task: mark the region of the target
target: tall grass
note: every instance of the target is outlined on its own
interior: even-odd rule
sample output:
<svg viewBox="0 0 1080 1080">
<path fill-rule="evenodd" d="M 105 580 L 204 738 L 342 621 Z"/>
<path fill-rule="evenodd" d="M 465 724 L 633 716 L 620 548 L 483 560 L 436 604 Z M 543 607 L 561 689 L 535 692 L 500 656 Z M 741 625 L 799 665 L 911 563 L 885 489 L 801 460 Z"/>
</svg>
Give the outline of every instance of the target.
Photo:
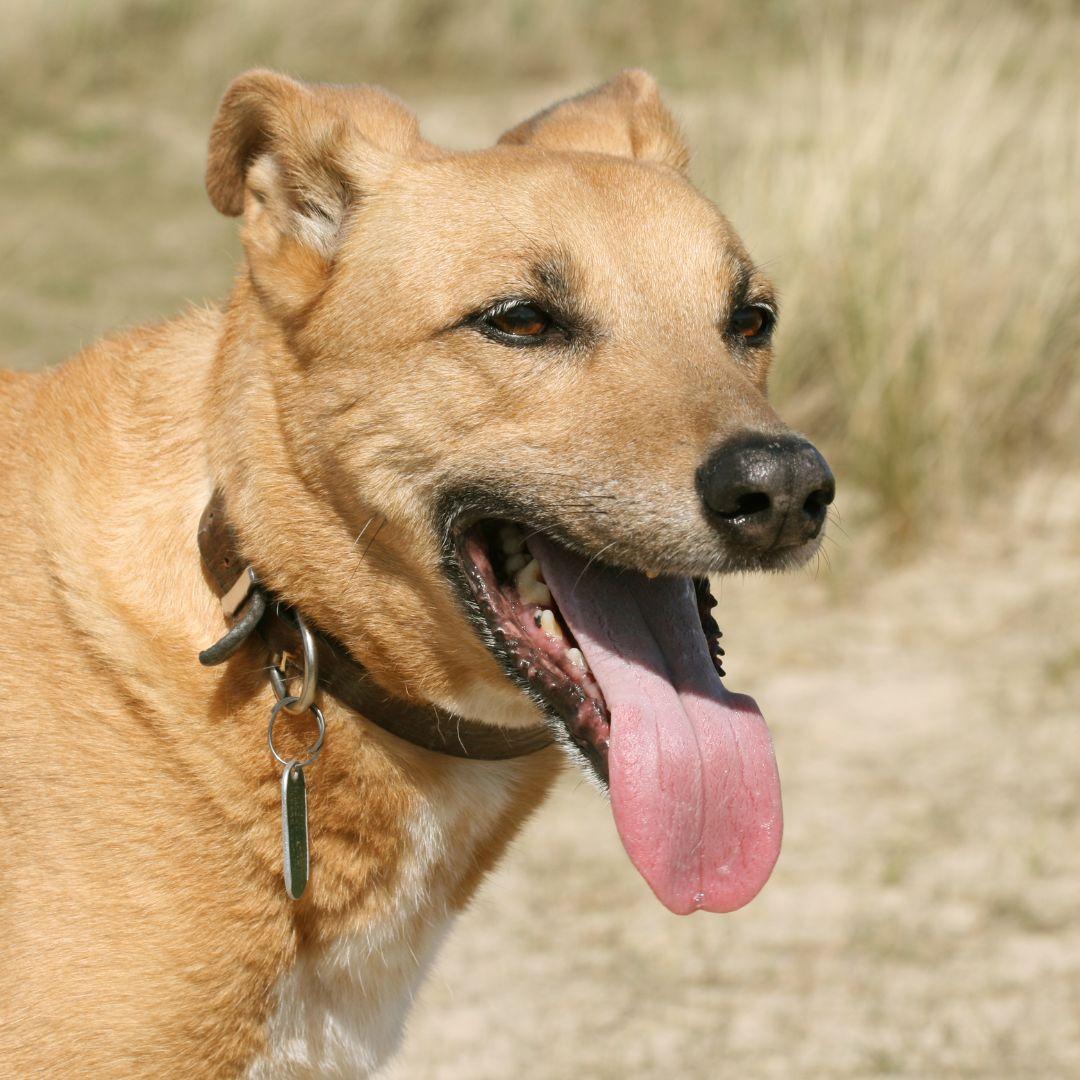
<svg viewBox="0 0 1080 1080">
<path fill-rule="evenodd" d="M 717 0 L 548 1 L 330 0 L 302 13 L 284 0 L 81 0 L 26 0 L 7 11 L 0 43 L 0 133 L 9 151 L 0 161 L 0 245 L 10 276 L 0 298 L 0 353 L 57 357 L 106 325 L 167 312 L 180 299 L 225 287 L 235 250 L 199 192 L 201 147 L 213 102 L 231 75 L 258 62 L 316 79 L 381 82 L 445 114 L 457 96 L 469 95 L 449 133 L 473 144 L 478 117 L 496 128 L 517 118 L 520 102 L 577 89 L 630 63 L 651 66 L 666 84 L 695 145 L 695 177 L 728 213 L 782 289 L 784 314 L 773 390 L 783 412 L 827 447 L 851 507 L 883 524 L 889 539 L 925 536 L 928 525 L 989 497 L 999 501 L 1031 466 L 1066 462 L 1080 451 L 1080 211 L 1079 13 L 1066 2 L 908 3 L 778 0 L 753 5 Z"/>
</svg>

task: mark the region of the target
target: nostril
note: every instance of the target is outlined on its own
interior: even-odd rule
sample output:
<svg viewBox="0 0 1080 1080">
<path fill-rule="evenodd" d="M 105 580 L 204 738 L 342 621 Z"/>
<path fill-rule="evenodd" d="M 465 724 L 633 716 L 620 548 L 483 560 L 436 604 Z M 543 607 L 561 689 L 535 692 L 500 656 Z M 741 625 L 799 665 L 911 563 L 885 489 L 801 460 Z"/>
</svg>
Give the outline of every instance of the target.
<svg viewBox="0 0 1080 1080">
<path fill-rule="evenodd" d="M 804 512 L 812 519 L 817 519 L 823 516 L 828 505 L 832 502 L 833 494 L 829 489 L 821 488 L 810 493 L 803 505 Z"/>
<path fill-rule="evenodd" d="M 764 492 L 753 492 L 740 495 L 737 500 L 733 517 L 746 517 L 769 510 L 772 504 L 770 496 Z"/>
<path fill-rule="evenodd" d="M 803 490 L 808 492 L 803 501 L 803 512 L 807 520 L 817 527 L 824 521 L 827 507 L 833 502 L 835 494 L 835 481 L 827 464 L 819 452 L 808 443 L 804 443 L 796 469 L 797 483 Z"/>
</svg>

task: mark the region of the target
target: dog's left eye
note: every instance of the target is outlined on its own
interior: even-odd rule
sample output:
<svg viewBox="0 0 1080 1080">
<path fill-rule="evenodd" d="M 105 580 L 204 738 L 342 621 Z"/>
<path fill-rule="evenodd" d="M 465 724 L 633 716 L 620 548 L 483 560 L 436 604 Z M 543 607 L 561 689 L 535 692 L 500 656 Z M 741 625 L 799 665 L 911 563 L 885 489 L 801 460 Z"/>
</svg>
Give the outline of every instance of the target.
<svg viewBox="0 0 1080 1080">
<path fill-rule="evenodd" d="M 731 332 L 749 344 L 754 345 L 764 344 L 770 338 L 775 322 L 775 315 L 768 307 L 755 304 L 742 307 L 736 310 L 732 316 L 730 326 Z"/>
<path fill-rule="evenodd" d="M 544 311 L 536 305 L 525 302 L 518 302 L 493 310 L 482 317 L 481 322 L 483 326 L 503 338 L 526 339 L 540 339 L 554 327 L 554 320 Z"/>
</svg>

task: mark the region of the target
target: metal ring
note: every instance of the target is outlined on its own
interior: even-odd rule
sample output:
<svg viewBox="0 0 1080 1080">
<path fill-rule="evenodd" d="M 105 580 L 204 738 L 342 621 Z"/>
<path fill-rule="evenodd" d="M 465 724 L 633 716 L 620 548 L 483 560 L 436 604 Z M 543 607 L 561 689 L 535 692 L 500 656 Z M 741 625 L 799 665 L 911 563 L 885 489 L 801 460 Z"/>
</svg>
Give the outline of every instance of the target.
<svg viewBox="0 0 1080 1080">
<path fill-rule="evenodd" d="M 277 751 L 273 742 L 273 733 L 274 723 L 283 709 L 293 710 L 299 699 L 291 696 L 285 696 L 275 703 L 271 710 L 267 734 L 269 749 L 276 760 L 282 765 L 303 768 L 312 764 L 317 759 L 322 749 L 325 735 L 325 720 L 322 712 L 315 704 L 309 707 L 316 720 L 318 727 L 318 737 L 314 745 L 308 752 L 307 758 L 302 761 L 290 758 L 283 758 Z"/>
<path fill-rule="evenodd" d="M 271 665 L 269 673 L 271 683 L 279 704 L 287 700 L 297 704 L 281 706 L 290 714 L 299 715 L 313 707 L 318 687 L 318 655 L 315 637 L 299 613 L 294 613 L 301 640 L 304 666 L 302 684 L 298 695 L 290 695 L 286 683 L 285 675 L 277 665 Z"/>
</svg>

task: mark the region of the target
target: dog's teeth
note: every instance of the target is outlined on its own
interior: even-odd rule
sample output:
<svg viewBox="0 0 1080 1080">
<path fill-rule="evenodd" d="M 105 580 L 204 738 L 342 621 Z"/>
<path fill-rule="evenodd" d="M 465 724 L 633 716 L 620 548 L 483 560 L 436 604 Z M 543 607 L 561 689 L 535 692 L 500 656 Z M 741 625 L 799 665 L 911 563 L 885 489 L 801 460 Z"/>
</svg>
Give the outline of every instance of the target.
<svg viewBox="0 0 1080 1080">
<path fill-rule="evenodd" d="M 508 556 L 505 562 L 505 567 L 508 574 L 515 574 L 526 564 L 526 556 L 522 553 L 519 553 Z"/>
<path fill-rule="evenodd" d="M 541 613 L 540 628 L 552 638 L 561 641 L 565 639 L 562 629 L 557 620 L 552 610 L 548 609 L 544 609 Z"/>
<path fill-rule="evenodd" d="M 550 591 L 540 579 L 540 567 L 538 562 L 534 559 L 526 563 L 514 576 L 515 585 L 523 602 L 527 604 L 534 604 L 542 606 L 549 604 L 552 598 Z"/>
<path fill-rule="evenodd" d="M 566 654 L 568 659 L 573 666 L 584 672 L 588 672 L 589 668 L 586 660 L 581 650 L 577 648 L 570 648 Z"/>
<path fill-rule="evenodd" d="M 520 530 L 511 525 L 506 525 L 501 528 L 499 532 L 499 537 L 503 551 L 509 555 L 516 555 L 522 552 L 524 545 L 524 537 Z"/>
</svg>

